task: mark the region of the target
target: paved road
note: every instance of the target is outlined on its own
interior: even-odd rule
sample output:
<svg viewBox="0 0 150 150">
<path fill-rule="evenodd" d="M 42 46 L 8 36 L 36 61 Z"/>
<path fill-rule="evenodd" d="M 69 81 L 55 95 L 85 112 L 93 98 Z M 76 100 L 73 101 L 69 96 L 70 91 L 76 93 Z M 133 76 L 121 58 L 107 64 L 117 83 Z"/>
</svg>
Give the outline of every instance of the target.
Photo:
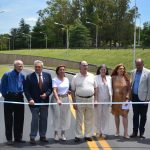
<svg viewBox="0 0 150 150">
<path fill-rule="evenodd" d="M 66 132 L 67 140 L 66 142 L 61 142 L 61 141 L 56 143 L 53 139 L 53 130 L 51 126 L 51 116 L 49 112 L 48 127 L 47 136 L 49 140 L 49 143 L 45 145 L 39 142 L 36 146 L 31 146 L 29 142 L 30 124 L 31 118 L 31 114 L 29 109 L 28 106 L 25 106 L 25 117 L 24 130 L 23 139 L 27 141 L 27 143 L 23 144 L 16 144 L 13 146 L 8 146 L 4 143 L 6 142 L 5 135 L 4 121 L 3 112 L 3 106 L 1 103 L 0 105 L 0 150 L 6 150 L 10 149 L 15 150 L 21 149 L 26 150 L 34 149 L 47 150 L 47 149 L 52 150 L 60 150 L 58 149 L 65 150 L 74 150 L 89 149 L 96 150 L 100 149 L 107 150 L 127 150 L 125 149 L 132 150 L 137 150 L 150 149 L 150 110 L 148 113 L 148 118 L 146 126 L 146 131 L 145 136 L 148 137 L 144 140 L 140 140 L 139 138 L 126 140 L 122 137 L 121 136 L 116 138 L 114 135 L 115 131 L 114 121 L 112 115 L 110 115 L 110 118 L 108 128 L 108 132 L 107 141 L 102 139 L 100 140 L 94 140 L 96 141 L 85 143 L 87 142 L 83 141 L 82 142 L 78 144 L 74 142 L 74 138 L 75 120 L 74 116 L 72 114 L 72 121 L 71 128 Z M 130 110 L 129 117 L 129 134 L 131 134 L 132 130 L 132 110 Z M 30 70 L 25 69 L 23 73 L 27 74 L 32 71 Z M 123 136 L 123 131 L 122 122 L 121 125 L 121 133 Z M 50 71 L 53 77 L 55 75 L 54 71 Z M 72 77 L 71 75 L 67 75 L 67 76 L 70 80 Z M 36 140 L 38 141 L 39 140 L 39 136 L 37 136 Z M 4 100 L 1 97 L 0 100 Z"/>
</svg>

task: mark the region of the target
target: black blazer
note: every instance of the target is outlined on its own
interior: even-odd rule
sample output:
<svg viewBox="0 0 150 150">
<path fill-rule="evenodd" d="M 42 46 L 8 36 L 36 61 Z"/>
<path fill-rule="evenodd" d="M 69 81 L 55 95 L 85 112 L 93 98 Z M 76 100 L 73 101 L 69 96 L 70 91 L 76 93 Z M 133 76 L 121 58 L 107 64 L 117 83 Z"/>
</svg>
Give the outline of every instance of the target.
<svg viewBox="0 0 150 150">
<path fill-rule="evenodd" d="M 24 88 L 25 95 L 28 101 L 30 101 L 32 98 L 35 102 L 36 103 L 48 103 L 49 101 L 49 97 L 52 92 L 52 79 L 50 74 L 46 72 L 42 72 L 43 78 L 43 87 L 42 91 L 39 87 L 39 86 L 36 74 L 34 71 L 33 73 L 32 73 L 28 75 L 27 76 L 25 82 L 25 90 Z M 42 93 L 46 93 L 47 96 L 45 100 L 44 98 L 44 100 L 40 98 L 40 95 L 44 94 Z"/>
</svg>

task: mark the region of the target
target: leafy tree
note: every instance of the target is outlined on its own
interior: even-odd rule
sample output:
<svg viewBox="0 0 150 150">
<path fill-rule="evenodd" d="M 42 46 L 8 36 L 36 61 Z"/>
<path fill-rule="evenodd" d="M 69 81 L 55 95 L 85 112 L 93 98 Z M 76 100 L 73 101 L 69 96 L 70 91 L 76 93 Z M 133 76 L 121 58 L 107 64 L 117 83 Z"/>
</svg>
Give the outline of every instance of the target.
<svg viewBox="0 0 150 150">
<path fill-rule="evenodd" d="M 87 28 L 87 27 L 80 23 L 76 23 L 78 24 L 73 25 L 70 30 L 70 47 L 77 48 L 87 48 L 91 46 L 91 40 L 90 36 L 89 31 Z"/>
<path fill-rule="evenodd" d="M 33 27 L 32 34 L 32 47 L 35 48 L 45 48 L 45 36 L 46 32 L 45 27 L 46 29 L 45 25 L 43 25 L 41 21 L 38 19 L 38 21 L 37 21 L 35 26 Z"/>
<path fill-rule="evenodd" d="M 141 36 L 142 44 L 144 47 L 150 47 L 150 22 L 145 22 L 143 28 Z"/>
<path fill-rule="evenodd" d="M 23 18 L 20 20 L 19 27 L 20 28 L 12 28 L 11 31 L 11 35 L 14 39 L 14 43 L 15 47 L 14 45 L 15 49 L 17 49 L 25 48 L 29 47 L 29 39 L 27 35 L 24 34 L 30 34 L 30 25 L 26 24 Z"/>
</svg>

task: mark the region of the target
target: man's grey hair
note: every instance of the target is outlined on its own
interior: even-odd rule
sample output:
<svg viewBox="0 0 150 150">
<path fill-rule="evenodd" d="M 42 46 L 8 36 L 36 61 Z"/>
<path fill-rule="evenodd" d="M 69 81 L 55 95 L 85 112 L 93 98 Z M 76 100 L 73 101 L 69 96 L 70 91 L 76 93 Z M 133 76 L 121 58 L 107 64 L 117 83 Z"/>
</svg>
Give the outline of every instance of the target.
<svg viewBox="0 0 150 150">
<path fill-rule="evenodd" d="M 23 64 L 23 61 L 21 60 L 15 60 L 14 62 L 14 66 L 16 66 L 18 64 Z"/>
<path fill-rule="evenodd" d="M 35 60 L 34 62 L 34 66 L 38 65 L 36 64 L 41 64 L 42 68 L 44 65 L 43 61 L 39 60 Z"/>
</svg>

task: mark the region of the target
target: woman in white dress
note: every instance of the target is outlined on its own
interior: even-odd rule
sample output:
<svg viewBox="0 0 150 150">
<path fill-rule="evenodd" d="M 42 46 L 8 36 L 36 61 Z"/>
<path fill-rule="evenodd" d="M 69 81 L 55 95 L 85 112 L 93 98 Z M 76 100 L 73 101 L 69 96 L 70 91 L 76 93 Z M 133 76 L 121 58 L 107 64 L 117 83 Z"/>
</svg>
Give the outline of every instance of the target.
<svg viewBox="0 0 150 150">
<path fill-rule="evenodd" d="M 54 131 L 54 140 L 58 141 L 59 139 L 58 131 L 62 130 L 61 131 L 61 140 L 66 141 L 65 133 L 65 129 L 66 130 L 70 128 L 71 118 L 70 105 L 64 105 L 61 103 L 69 103 L 69 97 L 68 99 L 69 89 L 69 81 L 67 77 L 65 77 L 65 66 L 63 65 L 61 65 L 57 67 L 56 70 L 57 77 L 53 78 L 52 82 L 53 88 L 53 92 L 52 101 L 50 102 L 54 103 L 56 102 L 59 104 L 57 105 L 52 105 L 51 109 L 52 111 L 52 116 Z"/>
<path fill-rule="evenodd" d="M 108 70 L 105 64 L 102 64 L 97 70 L 97 75 L 95 77 L 97 88 L 97 101 L 100 102 L 111 102 L 112 100 L 112 85 L 111 76 L 108 75 Z M 95 123 L 96 135 L 99 139 L 101 137 L 105 138 L 106 136 L 106 129 L 108 130 L 109 111 L 110 104 L 103 104 L 105 105 L 100 104 L 95 107 Z"/>
</svg>

